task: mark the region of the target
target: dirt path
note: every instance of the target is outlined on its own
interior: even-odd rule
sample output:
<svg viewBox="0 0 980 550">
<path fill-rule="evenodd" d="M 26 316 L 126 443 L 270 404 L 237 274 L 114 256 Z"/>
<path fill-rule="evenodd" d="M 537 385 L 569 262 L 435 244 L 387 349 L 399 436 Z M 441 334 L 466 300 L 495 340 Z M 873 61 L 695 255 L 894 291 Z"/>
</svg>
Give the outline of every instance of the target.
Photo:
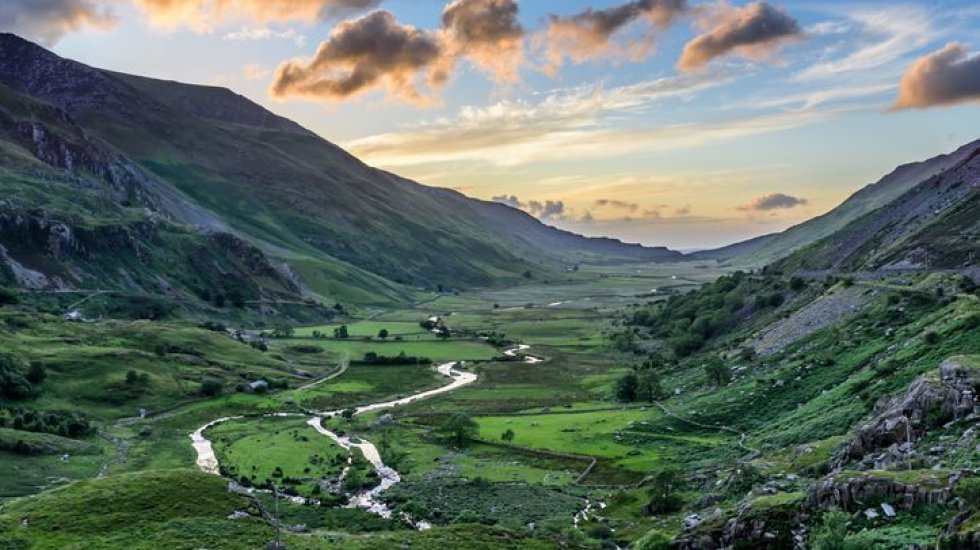
<svg viewBox="0 0 980 550">
<path fill-rule="evenodd" d="M 317 386 L 323 383 L 334 379 L 344 374 L 348 370 L 350 361 L 349 355 L 347 355 L 338 363 L 338 370 L 326 376 L 299 387 L 296 391 L 303 391 Z"/>
</svg>

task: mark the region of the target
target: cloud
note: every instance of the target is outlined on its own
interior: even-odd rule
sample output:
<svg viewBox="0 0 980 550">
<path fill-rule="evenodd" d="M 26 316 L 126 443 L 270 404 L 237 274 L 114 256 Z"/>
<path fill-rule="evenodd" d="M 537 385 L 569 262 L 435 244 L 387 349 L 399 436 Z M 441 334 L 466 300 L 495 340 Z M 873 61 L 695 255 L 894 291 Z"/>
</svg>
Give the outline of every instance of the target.
<svg viewBox="0 0 980 550">
<path fill-rule="evenodd" d="M 385 87 L 388 97 L 425 105 L 436 102 L 435 90 L 445 85 L 457 63 L 466 58 L 500 82 L 517 81 L 523 58 L 523 29 L 517 19 L 517 4 L 515 0 L 457 0 L 447 5 L 443 13 L 443 27 L 435 32 L 400 24 L 389 11 L 377 11 L 358 19 L 341 23 L 320 46 L 313 59 L 284 62 L 278 69 L 271 90 L 274 97 L 300 96 L 312 99 L 343 100 L 377 88 Z M 424 82 L 430 93 L 421 93 L 418 86 Z"/>
<path fill-rule="evenodd" d="M 223 37 L 226 40 L 236 42 L 258 41 L 265 40 L 288 40 L 293 41 L 296 45 L 302 47 L 305 43 L 306 37 L 293 29 L 287 29 L 282 31 L 278 31 L 268 27 L 250 27 L 246 26 L 234 31 L 226 33 Z"/>
<path fill-rule="evenodd" d="M 837 78 L 840 74 L 867 71 L 897 60 L 929 43 L 938 33 L 934 28 L 931 14 L 921 7 L 902 5 L 856 10 L 847 16 L 860 29 L 849 33 L 851 38 L 845 49 L 849 52 L 842 57 L 818 62 L 794 75 L 794 79 L 800 81 L 828 78 Z"/>
<path fill-rule="evenodd" d="M 960 43 L 950 43 L 941 49 L 919 58 L 910 66 L 901 79 L 898 98 L 893 107 L 894 111 L 913 108 L 920 109 L 970 102 L 980 102 L 980 55 L 970 55 L 966 46 Z"/>
<path fill-rule="evenodd" d="M 169 29 L 188 27 L 198 32 L 212 32 L 215 27 L 233 22 L 247 21 L 258 24 L 295 21 L 317 22 L 377 7 L 383 0 L 135 0 L 147 15 L 150 23 L 156 26 Z"/>
<path fill-rule="evenodd" d="M 525 210 L 532 215 L 543 221 L 552 221 L 561 220 L 566 218 L 565 203 L 562 201 L 555 201 L 549 200 L 542 202 L 532 200 L 527 203 Z"/>
<path fill-rule="evenodd" d="M 517 80 L 524 55 L 524 39 L 525 31 L 517 19 L 518 7 L 516 0 L 456 0 L 446 6 L 442 15 L 444 43 L 448 54 L 451 58 L 467 57 L 497 80 L 503 82 L 513 82 Z"/>
<path fill-rule="evenodd" d="M 808 204 L 808 200 L 804 198 L 799 198 L 780 193 L 774 193 L 755 198 L 747 205 L 737 207 L 737 210 L 746 211 L 768 211 L 780 209 L 789 209 Z"/>
<path fill-rule="evenodd" d="M 753 60 L 768 60 L 788 41 L 801 38 L 803 33 L 797 22 L 784 11 L 762 2 L 755 2 L 740 8 L 735 8 L 722 4 L 700 9 L 698 24 L 707 31 L 687 43 L 684 47 L 678 66 L 678 70 L 689 71 L 702 69 L 713 59 L 734 53 Z"/>
<path fill-rule="evenodd" d="M 686 0 L 637 0 L 613 7 L 597 10 L 589 9 L 574 15 L 566 17 L 551 15 L 545 28 L 537 37 L 538 46 L 546 51 L 547 63 L 545 67 L 546 72 L 553 73 L 568 59 L 576 63 L 581 63 L 609 55 L 620 55 L 637 61 L 649 55 L 653 48 L 653 42 L 657 33 L 665 30 L 687 10 Z M 613 41 L 614 35 L 636 21 L 644 21 L 648 26 L 642 36 L 629 41 L 626 46 Z"/>
<path fill-rule="evenodd" d="M 67 33 L 86 27 L 101 29 L 112 29 L 117 23 L 116 17 L 100 3 L 92 0 L 30 0 L 26 1 L 6 0 L 0 3 L 0 31 L 14 32 L 29 39 L 37 41 L 46 46 L 53 46 Z"/>
<path fill-rule="evenodd" d="M 256 63 L 248 63 L 243 68 L 243 75 L 245 79 L 251 81 L 264 80 L 271 75 L 271 71 Z"/>
<path fill-rule="evenodd" d="M 494 197 L 490 200 L 509 206 L 513 208 L 522 210 L 542 221 L 556 221 L 569 219 L 569 214 L 566 210 L 564 201 L 545 200 L 545 201 L 532 200 L 527 202 L 522 202 L 516 195 L 499 195 Z"/>
<path fill-rule="evenodd" d="M 590 86 L 555 91 L 534 102 L 519 100 L 502 101 L 483 107 L 465 106 L 454 116 L 446 117 L 399 132 L 376 135 L 349 142 L 347 146 L 357 155 L 373 163 L 392 167 L 453 160 L 491 160 L 496 164 L 522 164 L 541 152 L 562 157 L 568 154 L 559 149 L 547 150 L 548 142 L 562 137 L 587 139 L 600 131 L 606 117 L 636 114 L 667 98 L 684 97 L 729 82 L 724 75 L 706 73 L 667 77 L 609 89 Z M 592 159 L 594 152 L 586 156 Z"/>
<path fill-rule="evenodd" d="M 400 24 L 390 12 L 378 11 L 357 19 L 339 24 L 311 59 L 288 61 L 278 66 L 270 92 L 276 99 L 292 96 L 331 100 L 342 100 L 381 87 L 385 88 L 389 96 L 423 104 L 432 100 L 417 90 L 417 81 L 423 76 L 430 87 L 441 87 L 449 77 L 442 63 L 443 51 L 437 38 L 432 34 L 414 27 Z"/>
<path fill-rule="evenodd" d="M 593 208 L 601 208 L 605 207 L 633 212 L 637 211 L 640 207 L 637 203 L 611 199 L 597 199 L 593 204 Z"/>
<path fill-rule="evenodd" d="M 782 112 L 729 119 L 637 128 L 608 127 L 600 118 L 604 108 L 601 96 L 597 98 L 582 97 L 576 102 L 554 99 L 538 105 L 504 102 L 484 108 L 466 108 L 459 116 L 440 120 L 433 124 L 404 131 L 372 136 L 347 143 L 347 147 L 357 156 L 372 164 L 392 168 L 454 162 L 480 162 L 497 167 L 510 167 L 545 161 L 576 162 L 598 159 L 623 157 L 633 154 L 698 147 L 706 144 L 787 130 L 834 118 L 855 109 L 850 105 Z"/>
<path fill-rule="evenodd" d="M 516 195 L 496 195 L 498 196 L 493 196 L 491 200 L 494 202 L 501 203 L 516 209 L 520 209 L 524 206 L 520 201 Z"/>
</svg>

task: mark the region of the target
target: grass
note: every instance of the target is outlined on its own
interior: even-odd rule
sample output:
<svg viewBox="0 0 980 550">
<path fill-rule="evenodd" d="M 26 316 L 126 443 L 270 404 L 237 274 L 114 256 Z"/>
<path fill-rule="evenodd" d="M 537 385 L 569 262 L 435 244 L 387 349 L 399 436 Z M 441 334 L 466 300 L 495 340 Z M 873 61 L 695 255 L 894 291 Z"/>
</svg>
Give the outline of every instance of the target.
<svg viewBox="0 0 980 550">
<path fill-rule="evenodd" d="M 295 392 L 293 397 L 302 406 L 322 411 L 350 408 L 379 401 L 397 398 L 445 385 L 447 381 L 430 366 L 423 365 L 401 366 L 369 365 L 351 365 L 343 376 L 308 389 Z"/>
<path fill-rule="evenodd" d="M 0 513 L 0 522 L 5 526 L 19 525 L 17 529 L 0 532 L 0 542 L 6 538 L 8 546 L 16 540 L 28 541 L 31 548 L 112 548 L 124 545 L 129 548 L 198 548 L 202 546 L 213 548 L 257 547 L 268 540 L 271 531 L 266 525 L 255 520 L 227 521 L 226 516 L 237 510 L 247 510 L 250 505 L 247 499 L 228 493 L 226 482 L 219 477 L 206 475 L 192 470 L 166 470 L 122 475 L 104 479 L 80 481 L 39 495 L 10 502 Z"/>
<path fill-rule="evenodd" d="M 290 478 L 298 483 L 291 486 L 304 496 L 310 496 L 319 479 L 338 476 L 347 462 L 348 453 L 340 447 L 308 426 L 305 419 L 281 418 L 262 418 L 230 422 L 216 426 L 208 432 L 226 476 L 247 479 L 249 486 L 283 485 L 283 479 Z"/>
<path fill-rule="evenodd" d="M 396 509 L 409 513 L 414 517 L 423 518 L 438 524 L 446 524 L 460 521 L 510 524 L 517 523 L 525 525 L 532 522 L 538 523 L 553 518 L 570 518 L 584 506 L 583 499 L 538 486 L 519 483 L 454 482 L 438 481 L 434 482 L 408 482 L 397 485 L 384 496 L 387 500 L 396 504 Z"/>
</svg>

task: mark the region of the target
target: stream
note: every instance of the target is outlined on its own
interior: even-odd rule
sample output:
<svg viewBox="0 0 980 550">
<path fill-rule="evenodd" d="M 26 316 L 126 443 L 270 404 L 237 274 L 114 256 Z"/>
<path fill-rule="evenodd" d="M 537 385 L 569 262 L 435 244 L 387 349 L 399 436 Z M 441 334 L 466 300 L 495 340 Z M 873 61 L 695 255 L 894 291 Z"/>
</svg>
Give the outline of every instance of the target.
<svg viewBox="0 0 980 550">
<path fill-rule="evenodd" d="M 341 436 L 325 428 L 321 421 L 342 415 L 343 409 L 316 413 L 307 423 L 320 434 L 327 437 L 346 450 L 358 449 L 377 472 L 381 483 L 370 489 L 348 494 L 348 507 L 361 508 L 386 518 L 392 518 L 392 510 L 379 498 L 382 493 L 402 480 L 399 473 L 384 463 L 376 446 L 367 440 L 354 436 Z M 452 380 L 446 385 L 398 399 L 361 406 L 354 409 L 354 416 L 376 411 L 390 409 L 453 391 L 476 381 L 476 374 L 455 369 L 462 362 L 454 361 L 437 366 L 437 373 Z M 220 476 L 220 467 L 211 442 L 203 433 L 210 428 L 225 422 L 240 420 L 245 416 L 227 416 L 210 421 L 190 434 L 192 445 L 197 454 L 196 465 L 203 472 Z M 516 357 L 531 346 L 523 344 L 503 352 L 507 357 Z M 409 516 L 402 517 L 420 531 L 432 526 L 426 521 L 413 521 Z M 524 361 L 529 364 L 542 363 L 544 359 L 524 354 Z M 579 516 L 587 517 L 593 506 L 587 501 L 586 508 L 575 517 L 575 524 L 579 522 Z M 271 413 L 265 417 L 290 417 L 307 416 L 294 413 Z"/>
</svg>

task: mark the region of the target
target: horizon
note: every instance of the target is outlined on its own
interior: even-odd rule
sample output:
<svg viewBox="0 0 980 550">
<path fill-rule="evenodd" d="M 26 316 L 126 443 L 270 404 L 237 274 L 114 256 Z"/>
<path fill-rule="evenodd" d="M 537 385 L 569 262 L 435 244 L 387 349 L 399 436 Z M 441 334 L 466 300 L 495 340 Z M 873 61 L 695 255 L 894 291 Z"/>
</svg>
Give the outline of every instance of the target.
<svg viewBox="0 0 980 550">
<path fill-rule="evenodd" d="M 854 192 L 903 165 L 951 152 L 976 138 L 980 93 L 968 86 L 956 96 L 908 99 L 901 87 L 923 64 L 952 59 L 946 66 L 968 72 L 980 63 L 968 32 L 980 18 L 980 11 L 965 2 L 862 6 L 844 2 L 711 5 L 691 2 L 569 2 L 554 10 L 539 2 L 481 1 L 485 10 L 458 11 L 450 18 L 443 2 L 313 0 L 296 4 L 309 9 L 263 8 L 243 0 L 224 3 L 241 8 L 233 14 L 171 1 L 168 6 L 147 0 L 111 4 L 88 0 L 63 2 L 65 13 L 33 13 L 26 3 L 0 11 L 0 27 L 35 41 L 62 56 L 101 68 L 167 80 L 225 87 L 309 129 L 370 164 L 417 181 L 521 208 L 545 223 L 581 234 L 688 251 L 716 248 L 785 229 L 831 210 Z M 369 26 L 393 41 L 397 62 L 381 62 L 356 52 L 370 77 L 363 82 L 343 81 L 351 62 L 334 53 L 315 68 L 306 64 L 319 47 L 329 51 Z M 766 23 L 770 31 L 727 45 L 725 32 L 740 18 Z"/>
</svg>

